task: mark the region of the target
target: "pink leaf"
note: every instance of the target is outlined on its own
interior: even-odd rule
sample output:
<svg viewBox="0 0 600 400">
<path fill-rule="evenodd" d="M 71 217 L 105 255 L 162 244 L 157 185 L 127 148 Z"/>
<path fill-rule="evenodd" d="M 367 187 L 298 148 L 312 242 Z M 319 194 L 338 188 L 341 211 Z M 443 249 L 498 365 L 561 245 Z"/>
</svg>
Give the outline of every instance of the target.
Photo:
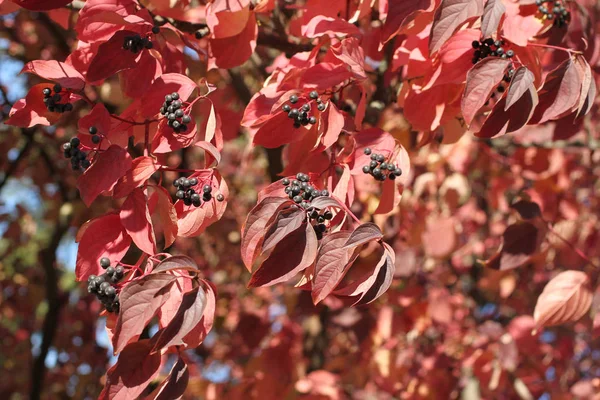
<svg viewBox="0 0 600 400">
<path fill-rule="evenodd" d="M 263 242 L 267 227 L 271 224 L 281 208 L 292 203 L 288 200 L 280 197 L 267 197 L 256 205 L 250 212 L 242 228 L 241 252 L 242 260 L 248 271 L 252 271 L 252 266 L 257 257 Z M 283 187 L 279 181 L 277 183 Z"/>
<path fill-rule="evenodd" d="M 132 164 L 130 155 L 126 150 L 116 145 L 112 145 L 103 152 L 98 154 L 96 160 L 78 179 L 77 184 L 83 201 L 88 207 L 103 192 L 112 190 L 120 178 L 124 176 L 131 167 Z"/>
<path fill-rule="evenodd" d="M 431 31 L 429 46 L 431 54 L 437 52 L 442 46 L 452 35 L 459 26 L 465 22 L 471 19 L 482 15 L 483 11 L 483 4 L 482 0 L 442 0 L 441 4 L 436 11 Z"/>
<path fill-rule="evenodd" d="M 149 340 L 141 340 L 141 341 L 129 344 L 123 351 L 116 364 L 107 371 L 107 379 L 105 387 L 98 397 L 99 400 L 128 400 L 136 398 L 141 395 L 148 384 L 158 375 L 161 362 L 161 355 L 158 353 L 150 354 L 150 345 Z"/>
<path fill-rule="evenodd" d="M 154 214 L 159 222 L 160 223 L 154 225 L 155 228 L 159 227 L 161 228 L 165 239 L 164 248 L 168 248 L 173 244 L 177 237 L 178 230 L 177 213 L 171 200 L 171 196 L 165 188 L 159 186 L 153 188 L 155 189 L 151 197 L 151 202 L 156 196 L 156 206 Z"/>
<path fill-rule="evenodd" d="M 237 35 L 224 38 L 212 38 L 209 40 L 211 60 L 209 58 L 209 70 L 216 67 L 226 69 L 235 67 L 244 63 L 253 54 L 256 47 L 256 40 L 258 33 L 258 28 L 255 13 L 250 13 L 249 17 L 245 25 L 240 25 L 245 28 Z M 235 52 L 230 50 L 235 48 Z"/>
<path fill-rule="evenodd" d="M 193 259 L 187 256 L 183 255 L 177 255 L 175 256 L 171 256 L 167 258 L 162 261 L 153 269 L 152 273 L 166 272 L 179 271 L 189 271 L 197 273 L 201 270 Z"/>
<path fill-rule="evenodd" d="M 477 113 L 484 105 L 497 85 L 503 80 L 504 75 L 510 64 L 510 60 L 490 57 L 483 60 L 475 65 L 467 74 L 467 83 L 462 97 L 461 108 L 465 121 L 469 126 Z"/>
<path fill-rule="evenodd" d="M 332 18 L 321 15 L 317 15 L 311 19 L 308 23 L 302 27 L 302 35 L 311 38 L 316 38 L 325 35 L 332 37 L 337 37 L 349 35 L 360 36 L 361 34 L 360 30 L 354 25 L 340 18 Z"/>
<path fill-rule="evenodd" d="M 131 164 L 131 169 L 123 176 L 119 180 L 115 185 L 113 195 L 116 198 L 126 197 L 131 191 L 147 182 L 150 177 L 158 170 L 158 165 L 155 163 L 153 158 L 146 156 L 141 156 L 134 159 Z"/>
<path fill-rule="evenodd" d="M 92 60 L 88 69 L 86 77 L 88 81 L 93 82 L 101 81 L 120 71 L 127 69 L 134 68 L 140 55 L 127 50 L 123 49 L 123 45 L 126 37 L 136 35 L 136 32 L 125 30 L 120 30 L 115 33 L 108 41 L 100 45 L 96 54 Z"/>
<path fill-rule="evenodd" d="M 433 4 L 432 0 L 406 0 L 400 1 L 388 0 L 387 4 L 388 8 L 387 17 L 384 24 L 382 34 L 382 43 L 386 42 L 396 35 L 418 11 L 426 10 Z"/>
<path fill-rule="evenodd" d="M 141 107 L 140 112 L 143 117 L 148 118 L 152 117 L 158 114 L 161 106 L 165 100 L 165 96 L 174 92 L 178 93 L 182 102 L 188 100 L 198 86 L 193 81 L 185 75 L 174 73 L 161 74 L 163 75 L 156 79 L 141 99 Z"/>
<path fill-rule="evenodd" d="M 181 345 L 185 346 L 184 337 L 194 329 L 200 322 L 203 316 L 207 301 L 206 294 L 202 288 L 196 287 L 191 291 L 184 294 L 178 309 L 173 318 L 166 327 L 160 330 L 152 337 L 151 342 L 153 345 L 153 351 L 159 351 L 164 348 L 172 346 Z"/>
<path fill-rule="evenodd" d="M 487 0 L 484 8 L 481 26 L 481 33 L 484 38 L 491 37 L 497 32 L 499 25 L 506 10 L 504 5 L 501 0 Z"/>
<path fill-rule="evenodd" d="M 316 262 L 312 287 L 312 295 L 313 303 L 317 304 L 331 294 L 343 277 L 351 258 L 354 248 L 346 248 L 344 245 L 350 236 L 350 232 L 341 231 L 326 235 L 320 244 Z"/>
<path fill-rule="evenodd" d="M 121 224 L 119 215 L 115 213 L 110 213 L 86 222 L 79 230 L 76 240 L 79 244 L 76 263 L 76 273 L 77 279 L 81 281 L 86 279 L 93 274 L 98 275 L 102 272 L 99 262 L 102 257 L 106 257 L 110 259 L 113 264 L 116 261 L 120 261 L 127 252 L 131 243 L 131 239 Z"/>
<path fill-rule="evenodd" d="M 532 72 L 524 66 L 517 68 L 514 74 L 509 86 L 504 110 L 506 111 L 527 93 L 537 98 L 537 93 L 534 84 L 535 78 Z"/>
<path fill-rule="evenodd" d="M 121 352 L 130 341 L 138 337 L 141 333 L 146 325 L 159 309 L 169 298 L 169 286 L 176 280 L 176 276 L 161 273 L 147 275 L 126 285 L 119 294 L 120 306 L 120 310 L 114 335 L 112 340 L 115 354 Z"/>
<path fill-rule="evenodd" d="M 189 378 L 189 372 L 186 363 L 179 357 L 177 361 L 174 365 L 166 379 L 153 391 L 149 397 L 153 400 L 166 400 L 177 399 L 182 397 L 188 384 Z"/>
<path fill-rule="evenodd" d="M 79 72 L 69 65 L 55 60 L 37 60 L 26 63 L 20 73 L 30 73 L 35 74 L 45 79 L 57 82 L 67 89 L 81 90 L 85 85 L 85 81 Z"/>
<path fill-rule="evenodd" d="M 275 246 L 268 258 L 263 262 L 253 274 L 248 284 L 248 287 L 255 287 L 270 286 L 278 283 L 287 281 L 314 263 L 317 254 L 318 242 L 312 225 L 308 224 L 304 224 L 297 229 L 289 234 Z"/>
<path fill-rule="evenodd" d="M 564 116 L 576 109 L 581 93 L 581 79 L 576 66 L 572 59 L 568 58 L 555 69 L 548 74 L 542 87 L 539 92 L 539 103 L 532 118 L 532 122 L 538 124 Z"/>
<path fill-rule="evenodd" d="M 576 321 L 582 317 L 590 308 L 593 296 L 588 275 L 581 271 L 569 270 L 561 272 L 557 275 L 545 286 L 543 291 L 538 298 L 534 313 L 534 317 L 537 327 L 549 326 Z"/>
<path fill-rule="evenodd" d="M 156 253 L 156 243 L 150 215 L 148 208 L 148 202 L 143 188 L 138 188 L 131 192 L 121 207 L 120 216 L 122 226 L 124 227 L 138 248 L 147 254 L 152 255 Z"/>
<path fill-rule="evenodd" d="M 495 255 L 484 263 L 487 267 L 499 270 L 507 270 L 517 268 L 524 265 L 530 261 L 532 256 L 537 252 L 540 242 L 543 237 L 538 228 L 532 222 L 520 221 L 507 227 L 503 234 L 501 247 Z"/>
<path fill-rule="evenodd" d="M 353 248 L 367 243 L 371 241 L 379 241 L 383 238 L 383 234 L 380 229 L 376 224 L 370 222 L 362 224 L 352 232 L 348 239 L 346 243 L 342 244 L 344 248 Z"/>
<path fill-rule="evenodd" d="M 269 228 L 266 234 L 262 248 L 262 252 L 266 252 L 273 248 L 287 236 L 300 228 L 306 219 L 306 212 L 297 208 L 289 208 L 283 210 L 278 213 L 274 222 Z"/>
</svg>

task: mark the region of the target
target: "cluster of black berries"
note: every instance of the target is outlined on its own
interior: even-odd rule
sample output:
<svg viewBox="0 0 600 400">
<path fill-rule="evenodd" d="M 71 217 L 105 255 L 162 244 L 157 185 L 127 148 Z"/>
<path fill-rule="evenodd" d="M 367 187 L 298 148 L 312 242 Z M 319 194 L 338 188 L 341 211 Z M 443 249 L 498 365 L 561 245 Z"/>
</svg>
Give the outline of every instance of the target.
<svg viewBox="0 0 600 400">
<path fill-rule="evenodd" d="M 570 20 L 570 13 L 564 6 L 563 1 L 553 0 L 536 0 L 536 4 L 540 13 L 542 13 L 544 18 L 548 20 L 553 20 L 553 25 L 560 27 L 566 26 Z M 548 6 L 544 5 L 544 3 L 548 3 Z"/>
<path fill-rule="evenodd" d="M 44 97 L 43 101 L 47 108 L 51 112 L 57 112 L 61 113 L 65 112 L 72 111 L 73 105 L 69 103 L 63 104 L 58 103 L 63 99 L 60 93 L 62 90 L 62 86 L 59 84 L 55 84 L 53 88 L 55 93 L 56 94 L 52 95 L 52 89 L 48 88 L 44 88 L 42 91 Z"/>
<path fill-rule="evenodd" d="M 205 25 L 203 25 L 194 33 L 196 39 L 201 39 L 209 34 L 210 32 L 209 28 Z"/>
<path fill-rule="evenodd" d="M 373 153 L 370 148 L 365 148 L 363 152 L 366 155 L 370 155 L 371 160 L 369 165 L 364 165 L 362 169 L 363 173 L 372 175 L 376 179 L 380 181 L 385 181 L 386 178 L 392 180 L 396 179 L 398 176 L 402 175 L 402 170 L 398 167 L 391 163 L 387 163 L 385 160 L 385 156 L 381 154 Z"/>
<path fill-rule="evenodd" d="M 296 108 L 292 108 L 289 104 L 285 104 L 282 106 L 282 110 L 288 113 L 288 117 L 294 120 L 294 127 L 298 128 L 301 126 L 305 126 L 309 124 L 314 124 L 317 122 L 315 117 L 308 114 L 311 109 L 310 103 L 304 103 L 300 109 Z M 318 92 L 314 91 L 309 92 L 309 98 L 317 103 L 317 109 L 321 111 L 325 110 L 325 105 L 319 97 Z M 289 97 L 289 101 L 292 105 L 297 103 L 299 99 L 297 95 L 293 95 Z"/>
<path fill-rule="evenodd" d="M 309 215 L 310 220 L 315 222 L 313 228 L 317 236 L 318 240 L 321 240 L 324 232 L 326 231 L 327 227 L 324 222 L 333 219 L 333 214 L 331 211 L 327 210 L 321 213 L 314 208 L 310 210 Z"/>
<path fill-rule="evenodd" d="M 290 181 L 290 179 L 286 178 L 282 179 L 282 184 L 286 186 L 285 193 L 288 194 L 289 198 L 302 207 L 308 209 L 312 200 L 318 197 L 325 196 L 329 196 L 328 190 L 319 190 L 312 186 L 309 182 L 310 179 L 308 175 L 303 173 L 298 173 L 295 180 Z"/>
<path fill-rule="evenodd" d="M 98 131 L 96 127 L 95 126 L 91 126 L 88 131 L 92 135 L 91 139 L 94 144 L 96 144 L 100 143 L 101 139 L 101 138 L 97 133 Z"/>
<path fill-rule="evenodd" d="M 474 54 L 472 59 L 472 63 L 475 64 L 481 60 L 490 56 L 494 56 L 509 59 L 514 56 L 514 50 L 505 50 L 502 46 L 505 44 L 503 40 L 498 40 L 494 41 L 491 37 L 486 39 L 482 39 L 479 41 L 473 41 L 472 44 L 473 49 L 475 49 Z"/>
<path fill-rule="evenodd" d="M 129 50 L 133 53 L 138 53 L 145 48 L 149 49 L 153 48 L 153 44 L 148 37 L 142 37 L 139 35 L 135 35 L 133 36 L 127 36 L 124 38 L 123 49 Z"/>
<path fill-rule="evenodd" d="M 63 144 L 63 153 L 65 158 L 71 158 L 71 165 L 73 170 L 87 169 L 91 164 L 89 160 L 87 160 L 87 153 L 79 149 L 80 143 L 80 138 L 74 137 L 68 142 Z"/>
<path fill-rule="evenodd" d="M 175 133 L 185 132 L 187 129 L 187 124 L 191 122 L 191 117 L 185 114 L 182 108 L 181 110 L 182 104 L 179 95 L 176 91 L 170 94 L 165 96 L 165 101 L 162 105 L 160 111 L 161 115 L 165 115 L 168 120 L 168 125 L 174 129 Z"/>
<path fill-rule="evenodd" d="M 198 185 L 198 178 L 179 178 L 172 183 L 177 188 L 176 197 L 184 202 L 184 204 L 188 206 L 192 205 L 196 207 L 201 207 L 202 201 L 207 202 L 212 199 L 212 187 L 209 185 L 204 185 L 202 189 L 202 197 L 191 187 Z M 216 196 L 217 201 L 221 202 L 225 199 L 221 193 Z"/>
<path fill-rule="evenodd" d="M 120 305 L 116 289 L 113 285 L 117 283 L 124 276 L 124 269 L 122 266 L 112 267 L 108 258 L 104 257 L 100 260 L 101 267 L 107 271 L 99 276 L 93 275 L 89 276 L 88 281 L 88 292 L 95 294 L 102 303 L 108 312 L 113 312 L 118 313 Z"/>
</svg>

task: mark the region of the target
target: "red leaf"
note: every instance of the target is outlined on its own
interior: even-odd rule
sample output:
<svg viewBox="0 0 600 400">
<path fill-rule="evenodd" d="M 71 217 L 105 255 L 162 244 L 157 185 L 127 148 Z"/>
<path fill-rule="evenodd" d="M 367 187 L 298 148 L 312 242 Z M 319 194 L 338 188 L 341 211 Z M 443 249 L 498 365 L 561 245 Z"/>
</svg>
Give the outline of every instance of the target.
<svg viewBox="0 0 600 400">
<path fill-rule="evenodd" d="M 198 147 L 206 151 L 205 158 L 205 168 L 209 168 L 209 167 L 218 165 L 221 160 L 221 155 L 218 149 L 213 145 L 209 142 L 205 141 L 197 141 L 194 146 Z"/>
<path fill-rule="evenodd" d="M 411 19 L 418 11 L 426 10 L 431 6 L 432 2 L 431 0 L 412 0 L 398 1 L 390 0 L 387 2 L 388 8 L 387 13 L 387 17 L 384 24 L 382 34 L 382 43 L 386 42 L 396 35 Z"/>
<path fill-rule="evenodd" d="M 163 71 L 159 61 L 148 51 L 142 51 L 141 56 L 137 63 L 136 67 L 131 69 L 127 69 L 121 72 L 120 77 L 120 83 L 124 94 L 129 97 L 134 98 L 140 98 L 151 86 L 155 79 L 159 77 Z"/>
<path fill-rule="evenodd" d="M 537 94 L 534 83 L 535 77 L 531 71 L 522 65 L 515 72 L 509 86 L 504 110 L 506 111 L 520 99 L 524 94 L 528 93 L 535 98 L 537 98 Z"/>
<path fill-rule="evenodd" d="M 574 61 L 580 73 L 581 79 L 581 95 L 577 107 L 577 116 L 583 116 L 589 112 L 593 104 L 595 98 L 596 90 L 595 80 L 590 66 L 586 59 L 580 56 L 576 56 Z"/>
<path fill-rule="evenodd" d="M 312 225 L 308 224 L 304 224 L 297 229 L 289 234 L 275 246 L 268 258 L 263 262 L 253 274 L 248 284 L 248 287 L 256 287 L 269 286 L 288 280 L 314 263 L 317 254 L 318 242 Z"/>
<path fill-rule="evenodd" d="M 549 326 L 576 321 L 582 317 L 590 309 L 593 295 L 588 277 L 584 272 L 580 271 L 569 270 L 561 272 L 557 275 L 545 286 L 543 291 L 539 297 L 535 306 L 534 317 L 537 327 Z"/>
<path fill-rule="evenodd" d="M 164 248 L 168 248 L 173 244 L 177 237 L 178 229 L 177 213 L 171 200 L 171 196 L 165 188 L 158 186 L 154 186 L 154 191 L 150 199 L 151 203 L 156 197 L 156 206 L 154 215 L 156 215 L 159 223 L 154 225 L 155 228 L 159 227 L 161 228 L 165 239 Z"/>
<path fill-rule="evenodd" d="M 203 316 L 207 301 L 206 294 L 202 288 L 196 287 L 191 291 L 184 294 L 178 309 L 168 326 L 160 330 L 152 337 L 151 342 L 153 346 L 153 352 L 172 346 L 183 345 L 185 346 L 184 337 L 194 329 L 200 322 Z"/>
<path fill-rule="evenodd" d="M 68 4 L 73 0 L 10 0 L 20 6 L 26 9 L 33 11 L 46 11 L 61 8 Z"/>
<path fill-rule="evenodd" d="M 216 67 L 224 69 L 232 68 L 243 64 L 253 54 L 256 47 L 256 40 L 258 33 L 258 27 L 256 21 L 255 13 L 251 13 L 243 29 L 238 35 L 224 38 L 213 38 L 209 39 L 211 60 L 209 58 L 209 69 Z"/>
<path fill-rule="evenodd" d="M 158 353 L 150 354 L 150 345 L 149 340 L 141 340 L 141 341 L 129 344 L 123 351 L 117 363 L 107 371 L 107 383 L 97 399 L 102 400 L 128 400 L 136 398 L 141 395 L 148 384 L 158 375 L 161 362 L 161 355 Z"/>
<path fill-rule="evenodd" d="M 193 330 L 188 333 L 184 339 L 184 341 L 187 345 L 188 348 L 194 348 L 200 345 L 206 337 L 212 328 L 214 320 L 216 308 L 216 289 L 213 284 L 205 280 L 201 280 L 206 289 L 207 300 L 202 319 Z"/>
<path fill-rule="evenodd" d="M 214 38 L 226 38 L 239 35 L 244 29 L 251 14 L 249 1 L 246 0 L 233 2 L 218 0 L 209 4 L 206 8 L 206 22 Z"/>
<path fill-rule="evenodd" d="M 576 109 L 581 93 L 581 79 L 576 66 L 572 59 L 568 58 L 546 76 L 545 82 L 539 92 L 539 103 L 532 118 L 532 123 L 540 124 L 549 120 L 557 119 L 568 114 Z"/>
<path fill-rule="evenodd" d="M 123 48 L 124 41 L 127 36 L 134 36 L 138 33 L 127 30 L 120 30 L 115 33 L 108 41 L 100 45 L 96 54 L 92 60 L 88 69 L 86 77 L 88 81 L 93 82 L 101 81 L 122 70 L 133 68 L 136 66 L 136 62 L 141 55 L 138 52 L 137 54 Z"/>
<path fill-rule="evenodd" d="M 499 25 L 506 10 L 504 5 L 501 0 L 487 0 L 483 13 L 481 28 L 482 37 L 486 38 L 491 37 L 497 32 Z"/>
<path fill-rule="evenodd" d="M 187 76 L 175 73 L 166 73 L 157 78 L 141 99 L 141 107 L 139 111 L 144 118 L 148 118 L 156 116 L 159 112 L 161 106 L 165 100 L 165 96 L 174 92 L 178 93 L 182 102 L 186 101 L 193 93 L 198 86 Z"/>
<path fill-rule="evenodd" d="M 360 36 L 361 34 L 360 30 L 354 25 L 340 18 L 332 18 L 321 15 L 317 15 L 310 20 L 306 25 L 302 26 L 302 35 L 311 38 L 315 38 L 327 35 L 334 38 L 348 35 L 355 36 Z"/>
<path fill-rule="evenodd" d="M 205 184 L 210 184 L 213 188 L 213 196 L 211 200 L 207 202 L 202 202 L 201 207 L 185 206 L 183 201 L 179 200 L 175 203 L 175 207 L 178 217 L 178 235 L 184 237 L 193 237 L 202 234 L 206 228 L 218 220 L 222 217 L 227 207 L 227 200 L 229 196 L 229 191 L 226 183 L 217 170 L 204 170 L 199 173 L 194 173 L 188 177 L 197 177 L 202 183 L 202 180 L 209 177 L 212 171 L 212 178 Z M 224 201 L 220 202 L 216 200 L 217 193 L 224 195 Z"/>
<path fill-rule="evenodd" d="M 354 149 L 352 167 L 351 171 L 353 175 L 358 175 L 363 174 L 362 169 L 363 165 L 368 165 L 371 160 L 369 155 L 364 155 L 364 149 L 368 147 L 372 150 L 373 153 L 380 153 L 387 154 L 392 152 L 396 144 L 396 143 L 392 135 L 379 128 L 368 128 L 352 135 L 356 143 Z"/>
<path fill-rule="evenodd" d="M 322 114 L 323 124 L 325 128 L 322 138 L 323 145 L 328 148 L 334 145 L 337 141 L 339 137 L 344 126 L 344 117 L 342 114 L 333 103 L 329 103 L 327 109 Z"/>
<path fill-rule="evenodd" d="M 274 247 L 286 237 L 293 232 L 299 229 L 306 220 L 306 212 L 297 208 L 289 208 L 281 211 L 276 215 L 274 223 L 270 225 L 262 245 L 262 252 L 267 252 Z"/>
<path fill-rule="evenodd" d="M 509 132 L 513 132 L 521 128 L 531 119 L 538 100 L 534 90 L 530 90 L 523 95 L 517 102 L 506 111 L 504 111 L 506 100 L 506 96 L 497 102 L 491 112 L 486 119 L 476 136 L 482 138 L 491 138 L 499 136 Z"/>
<path fill-rule="evenodd" d="M 91 136 L 89 133 L 89 128 L 93 126 L 97 129 L 97 134 L 108 136 L 111 126 L 111 119 L 110 114 L 103 103 L 97 103 L 87 115 L 79 119 L 78 124 L 78 130 L 79 136 L 78 136 L 83 144 L 90 147 L 97 147 L 91 140 Z"/>
<path fill-rule="evenodd" d="M 187 256 L 183 255 L 177 255 L 175 256 L 171 256 L 167 258 L 162 261 L 153 269 L 152 273 L 166 272 L 179 271 L 189 271 L 197 273 L 201 270 L 193 259 Z"/>
<path fill-rule="evenodd" d="M 185 362 L 180 357 L 178 359 L 167 377 L 148 397 L 149 399 L 156 400 L 166 400 L 177 399 L 182 397 L 188 384 L 189 378 L 188 368 Z"/>
<path fill-rule="evenodd" d="M 48 126 L 53 124 L 61 118 L 61 113 L 52 112 L 48 111 L 46 106 L 43 102 L 44 96 L 42 93 L 43 89 L 53 86 L 46 83 L 42 84 L 34 85 L 29 91 L 24 99 L 21 99 L 14 103 L 12 108 L 9 113 L 9 118 L 3 123 L 10 125 L 27 128 L 36 125 Z"/>
<path fill-rule="evenodd" d="M 160 273 L 147 275 L 126 285 L 119 294 L 120 306 L 120 310 L 114 335 L 112 339 L 115 354 L 121 352 L 130 341 L 138 337 L 141 333 L 146 325 L 159 309 L 169 298 L 169 287 L 176 279 L 174 275 Z"/>
<path fill-rule="evenodd" d="M 152 255 L 156 253 L 156 243 L 150 215 L 148 208 L 148 203 L 146 195 L 143 188 L 138 188 L 131 192 L 121 207 L 120 215 L 121 223 L 138 248 L 147 254 Z"/>
<path fill-rule="evenodd" d="M 442 46 L 452 35 L 457 28 L 465 22 L 475 17 L 481 16 L 483 12 L 483 5 L 482 0 L 442 0 L 441 4 L 436 11 L 430 37 L 429 46 L 431 54 L 437 52 Z"/>
<path fill-rule="evenodd" d="M 61 84 L 64 88 L 77 90 L 81 90 L 85 85 L 84 79 L 80 73 L 71 66 L 67 64 L 54 60 L 37 60 L 26 63 L 20 73 L 30 73 L 35 74 L 41 77 Z"/>
<path fill-rule="evenodd" d="M 83 201 L 89 207 L 94 200 L 103 192 L 112 190 L 119 179 L 125 175 L 132 165 L 131 158 L 126 150 L 116 145 L 111 145 L 108 149 L 103 152 L 98 154 L 96 160 L 78 179 L 77 184 Z"/>
<path fill-rule="evenodd" d="M 97 275 L 101 274 L 102 269 L 99 264 L 100 258 L 105 257 L 110 259 L 113 264 L 116 261 L 120 261 L 127 252 L 131 243 L 131 239 L 121 224 L 119 215 L 115 213 L 110 213 L 86 222 L 80 229 L 75 240 L 79 243 L 76 264 L 76 273 L 77 279 L 81 281 L 86 279 L 93 274 Z"/>
<path fill-rule="evenodd" d="M 263 243 L 267 228 L 273 221 L 278 214 L 279 210 L 288 204 L 292 204 L 287 199 L 280 197 L 267 197 L 256 205 L 250 212 L 242 228 L 241 252 L 242 260 L 248 271 L 252 272 L 252 266 L 257 258 Z M 275 182 L 282 186 L 280 182 Z"/>
<path fill-rule="evenodd" d="M 346 80 L 353 77 L 353 73 L 344 65 L 325 62 L 320 63 L 307 69 L 302 78 L 302 81 L 306 87 L 312 88 L 319 91 L 323 91 L 342 83 Z"/>
<path fill-rule="evenodd" d="M 119 198 L 127 196 L 131 191 L 147 182 L 150 177 L 158 170 L 158 165 L 155 163 L 153 158 L 145 156 L 141 156 L 134 159 L 131 164 L 131 169 L 123 176 L 119 180 L 114 187 L 113 198 Z"/>
<path fill-rule="evenodd" d="M 248 271 L 252 272 L 252 266 L 256 260 L 262 246 L 267 228 L 273 221 L 284 206 L 291 203 L 287 199 L 280 197 L 267 197 L 259 203 L 251 210 L 242 227 L 242 241 L 241 245 L 242 259 Z M 277 183 L 283 187 L 280 182 L 275 182 Z"/>
<path fill-rule="evenodd" d="M 544 236 L 532 222 L 520 221 L 509 226 L 503 234 L 502 243 L 501 247 L 495 255 L 484 263 L 485 266 L 499 270 L 507 270 L 520 267 L 528 263 L 533 255 L 538 251 L 539 245 Z"/>
<path fill-rule="evenodd" d="M 511 63 L 508 59 L 494 58 L 486 58 L 474 66 L 467 74 L 467 81 L 461 103 L 461 108 L 466 124 L 470 125 L 477 113 L 484 105 L 497 85 L 502 81 L 505 73 Z"/>
<path fill-rule="evenodd" d="M 344 248 L 354 248 L 361 245 L 365 244 L 371 241 L 379 241 L 383 238 L 383 234 L 380 229 L 376 224 L 370 222 L 362 224 L 352 232 L 346 243 L 342 244 Z"/>
<path fill-rule="evenodd" d="M 293 129 L 293 124 L 286 112 L 277 112 L 258 129 L 253 138 L 253 144 L 265 147 L 266 148 L 276 148 L 295 141 L 301 139 L 301 135 L 298 135 L 298 131 L 305 128 Z"/>
<path fill-rule="evenodd" d="M 312 285 L 312 298 L 315 305 L 330 295 L 343 277 L 355 248 L 346 248 L 344 245 L 350 236 L 350 232 L 340 231 L 325 236 L 320 243 L 319 250 L 317 257 Z"/>
<path fill-rule="evenodd" d="M 374 301 L 389 289 L 393 280 L 395 269 L 395 254 L 392 248 L 387 243 L 383 243 L 384 249 L 384 254 L 382 258 L 383 262 L 378 270 L 375 271 L 376 276 L 367 292 L 366 291 L 354 305 L 361 305 L 368 304 Z"/>
</svg>

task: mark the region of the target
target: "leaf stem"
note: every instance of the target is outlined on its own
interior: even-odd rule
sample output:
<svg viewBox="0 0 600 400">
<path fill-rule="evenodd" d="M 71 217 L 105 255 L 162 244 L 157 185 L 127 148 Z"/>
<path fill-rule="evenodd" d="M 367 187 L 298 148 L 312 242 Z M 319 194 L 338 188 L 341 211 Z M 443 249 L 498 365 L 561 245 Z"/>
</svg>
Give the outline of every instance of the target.
<svg viewBox="0 0 600 400">
<path fill-rule="evenodd" d="M 549 231 L 553 234 L 560 240 L 567 245 L 581 258 L 597 269 L 600 269 L 600 267 L 587 257 L 582 251 L 569 241 L 553 229 L 552 224 L 548 221 L 544 220 L 548 227 Z"/>
<path fill-rule="evenodd" d="M 337 202 L 344 211 L 351 216 L 356 223 L 361 224 L 361 222 L 355 215 L 342 201 L 332 194 L 331 193 L 330 197 Z"/>
<path fill-rule="evenodd" d="M 529 46 L 545 48 L 556 50 L 564 51 L 569 53 L 570 54 L 583 54 L 581 51 L 565 48 L 559 46 L 547 45 L 548 44 L 532 43 L 531 42 L 527 44 Z"/>
</svg>

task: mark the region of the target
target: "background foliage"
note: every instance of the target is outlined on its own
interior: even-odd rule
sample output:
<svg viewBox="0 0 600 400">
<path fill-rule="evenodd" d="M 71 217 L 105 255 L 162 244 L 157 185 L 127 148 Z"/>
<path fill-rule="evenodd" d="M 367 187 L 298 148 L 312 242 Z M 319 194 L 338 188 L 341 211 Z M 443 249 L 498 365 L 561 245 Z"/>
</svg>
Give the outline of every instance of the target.
<svg viewBox="0 0 600 400">
<path fill-rule="evenodd" d="M 97 398 L 107 382 L 106 372 L 116 361 L 101 305 L 76 278 L 77 230 L 87 221 L 123 206 L 124 199 L 104 195 L 83 203 L 77 173 L 63 157 L 61 145 L 82 131 L 81 122 L 97 102 L 113 115 L 128 119 L 146 103 L 135 103 L 162 72 L 184 74 L 199 86 L 217 88 L 208 97 L 219 116 L 223 138 L 218 169 L 230 191 L 224 216 L 198 236 L 179 237 L 168 252 L 192 257 L 202 276 L 217 288 L 214 324 L 201 346 L 180 352 L 190 378 L 183 398 L 230 399 L 441 399 L 446 398 L 485 399 L 597 399 L 600 391 L 599 205 L 600 145 L 597 98 L 586 88 L 594 83 L 600 62 L 599 9 L 597 1 L 564 1 L 572 16 L 564 27 L 543 17 L 534 1 L 318 1 L 260 1 L 237 6 L 199 2 L 88 2 L 87 7 L 100 3 L 147 11 L 151 22 L 136 19 L 130 9 L 116 30 L 101 31 L 97 21 L 115 21 L 115 16 L 87 17 L 83 1 L 0 1 L 0 88 L 3 122 L 34 85 L 48 81 L 35 74 L 17 75 L 30 60 L 67 60 L 86 77 L 85 101 L 73 99 L 74 109 L 40 125 L 26 123 L 0 124 L 0 233 L 0 367 L 0 392 L 8 398 Z M 266 135 L 255 93 L 278 98 L 309 87 L 326 94 L 343 118 L 343 128 L 326 131 L 340 149 L 358 133 L 374 127 L 388 132 L 410 157 L 410 170 L 403 175 L 401 204 L 388 213 L 376 212 L 382 198 L 397 198 L 368 176 L 353 174 L 353 212 L 363 222 L 376 222 L 395 253 L 395 277 L 388 291 L 370 305 L 352 308 L 336 296 L 314 305 L 310 292 L 286 284 L 248 289 L 250 278 L 240 255 L 242 225 L 257 202 L 258 193 L 282 175 L 321 171 L 321 154 L 332 155 L 331 145 L 307 150 L 292 143 L 296 133 L 285 116 Z M 529 94 L 541 113 L 520 104 L 494 121 L 487 113 L 503 100 L 483 105 L 498 84 L 488 73 L 502 80 L 506 65 L 483 60 L 473 69 L 471 41 L 482 37 L 503 36 L 533 76 L 518 99 Z M 93 55 L 120 29 L 148 29 L 157 24 L 165 38 L 152 57 L 121 69 L 128 57 L 107 47 L 100 66 L 91 67 Z M 169 152 L 162 161 L 185 170 L 202 169 L 207 158 L 201 148 L 190 147 Z M 144 132 L 131 127 L 111 130 L 135 157 L 144 155 Z M 319 57 L 340 43 L 347 47 L 325 67 L 297 73 L 311 53 Z M 177 359 L 172 353 L 161 355 L 159 374 L 142 395 L 146 395 L 166 378 Z M 134 245 L 122 260 L 134 265 L 142 252 Z M 151 338 L 160 329 L 153 319 L 140 336 Z M 165 185 L 180 176 L 179 171 L 162 170 Z M 210 21 L 225 6 L 222 25 Z M 332 179 L 338 180 L 344 170 L 333 170 Z M 451 44 L 460 57 L 447 56 Z M 585 117 L 573 118 L 585 109 L 591 110 Z M 528 121 L 512 126 L 525 113 Z M 273 81 L 286 89 L 272 90 Z M 131 134 L 139 143 L 126 143 Z"/>
</svg>

